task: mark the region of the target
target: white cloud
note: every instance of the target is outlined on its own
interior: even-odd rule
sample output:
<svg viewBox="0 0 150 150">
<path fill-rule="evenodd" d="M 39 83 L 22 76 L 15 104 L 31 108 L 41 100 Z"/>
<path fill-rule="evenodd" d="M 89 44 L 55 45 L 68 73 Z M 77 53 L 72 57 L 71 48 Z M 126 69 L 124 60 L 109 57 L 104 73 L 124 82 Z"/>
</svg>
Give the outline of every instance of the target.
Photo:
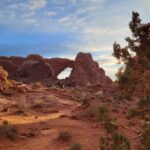
<svg viewBox="0 0 150 150">
<path fill-rule="evenodd" d="M 52 11 L 47 11 L 49 12 L 45 12 L 44 15 L 49 17 L 54 16 L 57 14 L 56 12 Z"/>
<path fill-rule="evenodd" d="M 14 9 L 28 9 L 32 11 L 37 10 L 43 8 L 47 5 L 47 0 L 29 0 L 27 1 L 22 2 L 18 3 L 15 3 L 10 5 L 9 8 Z"/>
<path fill-rule="evenodd" d="M 66 23 L 72 20 L 69 19 L 71 18 L 67 16 L 61 18 L 57 21 L 60 23 Z"/>
<path fill-rule="evenodd" d="M 22 17 L 25 18 L 34 17 L 35 13 L 36 15 L 35 11 L 30 11 L 30 12 L 23 14 Z"/>
<path fill-rule="evenodd" d="M 45 7 L 47 3 L 47 0 L 29 0 L 28 4 L 27 4 L 30 10 L 35 10 Z"/>
<path fill-rule="evenodd" d="M 28 18 L 30 19 L 25 19 L 25 23 L 29 24 L 33 24 L 36 23 L 36 19 L 32 19 Z"/>
</svg>

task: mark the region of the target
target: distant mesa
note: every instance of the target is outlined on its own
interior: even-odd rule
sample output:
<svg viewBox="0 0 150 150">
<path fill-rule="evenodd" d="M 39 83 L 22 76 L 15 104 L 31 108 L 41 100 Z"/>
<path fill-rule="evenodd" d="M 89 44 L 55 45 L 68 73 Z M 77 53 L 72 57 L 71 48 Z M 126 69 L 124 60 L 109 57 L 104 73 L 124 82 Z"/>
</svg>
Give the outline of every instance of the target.
<svg viewBox="0 0 150 150">
<path fill-rule="evenodd" d="M 112 83 L 112 81 L 109 77 L 105 75 L 105 71 L 101 68 L 99 67 L 98 63 L 94 61 L 91 54 L 89 53 L 78 53 L 75 60 L 74 61 L 69 59 L 61 58 L 43 58 L 42 56 L 35 54 L 28 55 L 26 58 L 22 57 L 0 57 L 0 65 L 7 71 L 9 75 L 8 77 L 15 80 L 20 81 L 28 82 L 28 83 L 32 82 L 36 82 L 38 81 L 42 82 L 45 80 L 57 81 L 58 83 L 74 85 L 83 86 L 87 86 L 104 85 Z M 62 81 L 57 79 L 57 76 L 68 67 L 73 69 L 69 77 L 63 80 Z"/>
</svg>

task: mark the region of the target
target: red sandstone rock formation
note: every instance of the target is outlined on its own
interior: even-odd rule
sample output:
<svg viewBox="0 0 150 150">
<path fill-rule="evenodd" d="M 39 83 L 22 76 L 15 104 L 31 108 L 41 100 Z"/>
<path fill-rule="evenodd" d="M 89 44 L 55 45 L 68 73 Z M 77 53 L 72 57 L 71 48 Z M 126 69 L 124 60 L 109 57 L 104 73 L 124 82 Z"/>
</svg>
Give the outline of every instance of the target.
<svg viewBox="0 0 150 150">
<path fill-rule="evenodd" d="M 52 67 L 54 71 L 55 77 L 56 77 L 65 69 L 69 67 L 72 68 L 74 67 L 74 61 L 68 59 L 60 58 L 53 58 L 49 59 L 46 59 L 46 60 Z"/>
<path fill-rule="evenodd" d="M 73 85 L 75 84 L 80 86 L 85 85 L 89 85 L 93 86 L 98 85 L 105 85 L 112 82 L 110 78 L 105 75 L 105 71 L 101 68 L 100 69 L 98 63 L 93 60 L 91 54 L 81 53 L 79 53 L 74 61 L 68 59 L 58 58 L 45 59 L 41 56 L 36 54 L 32 54 L 26 57 L 27 58 L 19 57 L 0 57 L 0 64 L 9 74 L 9 78 L 14 79 L 25 79 L 25 81 L 35 82 L 36 81 L 42 81 L 46 79 L 48 79 L 52 80 L 57 79 L 57 76 L 65 69 L 69 67 L 73 69 L 70 76 L 67 80 L 68 81 L 62 81 L 68 84 Z"/>
<path fill-rule="evenodd" d="M 79 53 L 76 58 L 75 61 L 73 70 L 70 76 L 70 77 L 77 85 L 82 86 L 87 85 L 91 86 L 98 85 L 104 85 L 112 81 L 105 75 L 105 71 L 103 69 L 99 68 L 99 67 L 98 63 L 93 60 L 91 54 L 87 53 Z"/>
<path fill-rule="evenodd" d="M 44 61 L 44 58 L 41 56 L 37 54 L 31 54 L 27 56 L 26 59 L 26 60 L 39 61 Z"/>
<path fill-rule="evenodd" d="M 51 64 L 46 63 L 48 62 L 42 61 L 36 61 L 28 60 L 26 61 L 20 66 L 18 70 L 19 74 L 19 77 L 25 79 L 30 82 L 43 81 L 45 79 L 49 79 L 53 78 L 54 75 L 53 70 L 50 65 Z"/>
<path fill-rule="evenodd" d="M 25 58 L 21 57 L 14 56 L 10 57 L 6 57 L 2 56 L 0 58 L 0 64 L 4 69 L 5 70 L 9 73 L 9 77 L 8 75 L 9 78 L 14 79 L 15 76 L 16 78 L 17 70 L 20 66 L 25 60 Z"/>
</svg>

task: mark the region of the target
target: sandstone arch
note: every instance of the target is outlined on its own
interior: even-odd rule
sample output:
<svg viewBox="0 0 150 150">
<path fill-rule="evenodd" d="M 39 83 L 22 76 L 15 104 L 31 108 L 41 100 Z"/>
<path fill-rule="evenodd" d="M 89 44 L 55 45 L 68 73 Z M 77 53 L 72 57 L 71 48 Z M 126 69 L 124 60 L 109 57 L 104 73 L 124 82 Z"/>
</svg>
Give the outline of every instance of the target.
<svg viewBox="0 0 150 150">
<path fill-rule="evenodd" d="M 46 59 L 46 61 L 50 64 L 54 71 L 54 76 L 57 78 L 58 75 L 67 68 L 72 68 L 73 70 L 74 66 L 74 61 L 72 60 L 67 59 L 63 58 L 53 58 L 49 59 Z"/>
</svg>

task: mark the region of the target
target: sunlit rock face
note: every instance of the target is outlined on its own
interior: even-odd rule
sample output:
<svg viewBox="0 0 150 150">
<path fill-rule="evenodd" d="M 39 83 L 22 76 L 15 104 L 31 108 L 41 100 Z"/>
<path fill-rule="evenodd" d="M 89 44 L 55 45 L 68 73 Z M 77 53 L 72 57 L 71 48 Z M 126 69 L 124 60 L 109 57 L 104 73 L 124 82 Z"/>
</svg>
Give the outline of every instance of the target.
<svg viewBox="0 0 150 150">
<path fill-rule="evenodd" d="M 113 82 L 109 79 L 105 74 L 105 72 L 101 67 L 100 69 L 98 63 L 94 61 L 91 55 L 92 54 L 86 53 L 79 53 L 76 58 L 74 63 L 74 67 L 70 76 L 70 77 L 76 84 L 82 86 L 87 85 L 91 86 L 90 85 L 94 86 L 95 85 L 102 85 Z"/>
<path fill-rule="evenodd" d="M 5 88 L 7 81 L 8 74 L 0 65 L 0 93 L 3 89 L 4 88 Z"/>
</svg>

